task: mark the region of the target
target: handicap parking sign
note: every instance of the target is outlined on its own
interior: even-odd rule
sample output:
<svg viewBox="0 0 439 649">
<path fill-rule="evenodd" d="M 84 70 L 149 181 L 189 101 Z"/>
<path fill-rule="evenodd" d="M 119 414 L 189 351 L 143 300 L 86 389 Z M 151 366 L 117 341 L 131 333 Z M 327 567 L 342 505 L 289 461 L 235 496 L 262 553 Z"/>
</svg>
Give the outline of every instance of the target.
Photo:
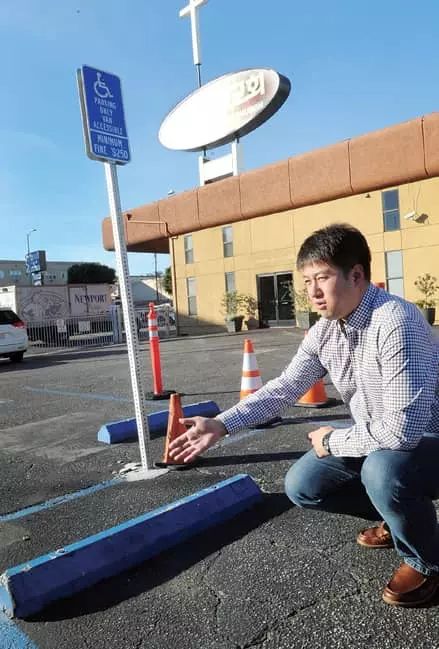
<svg viewBox="0 0 439 649">
<path fill-rule="evenodd" d="M 121 164 L 127 164 L 131 158 L 125 120 L 120 78 L 115 75 L 84 65 L 78 71 L 78 82 L 83 123 L 87 154 L 91 159 Z"/>
</svg>

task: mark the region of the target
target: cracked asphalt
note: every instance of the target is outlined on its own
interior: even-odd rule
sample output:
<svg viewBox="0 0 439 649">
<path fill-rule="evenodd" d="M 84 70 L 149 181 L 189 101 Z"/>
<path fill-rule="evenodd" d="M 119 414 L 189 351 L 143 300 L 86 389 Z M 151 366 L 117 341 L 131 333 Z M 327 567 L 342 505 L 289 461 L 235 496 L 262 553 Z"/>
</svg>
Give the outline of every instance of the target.
<svg viewBox="0 0 439 649">
<path fill-rule="evenodd" d="M 313 513 L 294 508 L 283 494 L 283 478 L 289 467 L 308 449 L 307 432 L 327 421 L 339 426 L 349 425 L 349 412 L 340 404 L 328 409 L 290 408 L 285 414 L 289 423 L 261 432 L 253 431 L 228 438 L 188 471 L 174 471 L 152 481 L 123 483 L 10 522 L 0 522 L 0 571 L 83 538 L 240 473 L 249 474 L 265 492 L 262 502 L 235 518 L 165 552 L 135 568 L 48 607 L 32 618 L 15 623 L 37 646 L 46 649 L 294 649 L 298 648 L 439 649 L 438 601 L 426 609 L 405 610 L 390 607 L 380 600 L 382 588 L 399 562 L 394 550 L 369 550 L 355 544 L 355 536 L 367 522 L 351 517 Z M 0 516 L 111 479 L 128 463 L 140 461 L 137 442 L 110 446 L 96 442 L 98 429 L 105 423 L 133 416 L 127 352 L 122 346 L 103 350 L 29 355 L 20 367 L 0 362 Z M 183 403 L 214 399 L 223 410 L 239 398 L 243 340 L 251 336 L 264 382 L 280 373 L 301 341 L 301 332 L 293 329 L 272 329 L 240 334 L 162 341 L 163 386 L 184 392 Z M 165 437 L 156 435 L 150 442 L 153 460 L 162 458 Z M 150 364 L 146 345 L 142 347 L 147 390 L 151 385 Z M 329 383 L 325 384 L 329 396 L 337 396 Z M 161 402 L 147 410 L 163 410 Z"/>
</svg>

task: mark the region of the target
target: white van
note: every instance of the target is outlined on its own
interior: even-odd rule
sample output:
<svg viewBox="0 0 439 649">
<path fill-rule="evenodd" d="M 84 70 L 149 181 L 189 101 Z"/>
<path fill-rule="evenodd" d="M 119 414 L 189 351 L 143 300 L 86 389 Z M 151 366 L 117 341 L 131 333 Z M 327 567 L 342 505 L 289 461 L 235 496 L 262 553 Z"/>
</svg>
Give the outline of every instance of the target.
<svg viewBox="0 0 439 649">
<path fill-rule="evenodd" d="M 8 357 L 13 363 L 22 362 L 24 353 L 28 347 L 28 338 L 26 328 L 22 320 L 17 316 L 15 312 L 7 308 L 0 308 L 0 357 Z"/>
</svg>

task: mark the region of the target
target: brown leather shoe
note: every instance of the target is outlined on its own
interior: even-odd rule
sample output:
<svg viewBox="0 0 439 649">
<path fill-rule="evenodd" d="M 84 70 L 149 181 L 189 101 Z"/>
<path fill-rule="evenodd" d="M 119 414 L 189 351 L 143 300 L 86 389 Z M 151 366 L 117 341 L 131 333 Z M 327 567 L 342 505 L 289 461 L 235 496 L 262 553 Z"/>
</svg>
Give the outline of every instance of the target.
<svg viewBox="0 0 439 649">
<path fill-rule="evenodd" d="M 439 587 L 439 573 L 431 576 L 427 576 L 419 572 L 404 562 L 401 567 L 397 569 L 383 591 L 383 600 L 388 604 L 405 607 L 416 607 L 428 603 L 435 595 Z"/>
<path fill-rule="evenodd" d="M 394 546 L 392 536 L 386 527 L 384 522 L 382 522 L 377 526 L 366 529 L 360 532 L 356 539 L 358 544 L 370 548 L 393 548 Z"/>
</svg>

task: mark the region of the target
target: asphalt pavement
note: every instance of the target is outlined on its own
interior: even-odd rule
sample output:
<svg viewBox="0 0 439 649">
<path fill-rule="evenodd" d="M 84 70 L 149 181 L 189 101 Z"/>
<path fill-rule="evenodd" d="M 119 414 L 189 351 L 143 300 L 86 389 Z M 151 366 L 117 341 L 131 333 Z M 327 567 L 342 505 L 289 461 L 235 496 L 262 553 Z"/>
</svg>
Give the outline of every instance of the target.
<svg viewBox="0 0 439 649">
<path fill-rule="evenodd" d="M 0 364 L 0 572 L 191 494 L 240 473 L 249 474 L 263 490 L 263 501 L 244 513 L 181 544 L 138 566 L 47 608 L 30 619 L 13 621 L 18 632 L 41 649 L 251 649 L 347 648 L 438 649 L 439 641 L 438 601 L 424 609 L 396 609 L 381 601 L 381 592 L 392 571 L 401 563 L 393 550 L 368 550 L 355 544 L 355 536 L 367 522 L 351 517 L 313 513 L 293 507 L 282 492 L 285 472 L 308 449 L 307 432 L 327 422 L 340 427 L 349 425 L 349 413 L 341 403 L 329 409 L 291 408 L 284 413 L 289 422 L 270 429 L 248 431 L 226 438 L 194 467 L 184 471 L 173 471 L 151 481 L 119 482 L 49 508 L 47 501 L 111 481 L 127 464 L 141 461 L 137 442 L 111 446 L 97 442 L 98 428 L 107 423 L 134 416 L 126 348 L 118 346 L 100 350 L 28 355 L 22 365 Z M 183 404 L 213 399 L 224 410 L 239 398 L 244 337 L 251 337 L 264 383 L 279 373 L 289 361 L 303 336 L 300 331 L 288 328 L 162 341 L 161 348 L 164 388 L 183 392 Z M 164 435 L 155 435 L 149 444 L 154 461 L 163 456 Z M 146 388 L 152 387 L 148 347 L 142 344 Z M 146 405 L 149 412 L 165 409 L 166 402 Z M 337 396 L 330 382 L 325 382 L 328 396 Z M 40 505 L 30 512 L 22 509 Z"/>
</svg>

